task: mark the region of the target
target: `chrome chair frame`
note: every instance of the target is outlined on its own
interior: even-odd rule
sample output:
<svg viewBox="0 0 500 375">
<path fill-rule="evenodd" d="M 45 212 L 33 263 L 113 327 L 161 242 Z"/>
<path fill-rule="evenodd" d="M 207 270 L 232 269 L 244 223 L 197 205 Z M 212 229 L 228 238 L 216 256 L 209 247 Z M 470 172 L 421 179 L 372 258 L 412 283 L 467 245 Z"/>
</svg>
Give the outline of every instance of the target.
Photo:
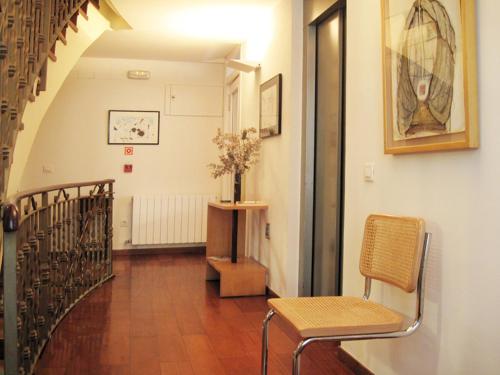
<svg viewBox="0 0 500 375">
<path fill-rule="evenodd" d="M 398 331 L 384 333 L 362 334 L 327 336 L 304 338 L 298 345 L 293 354 L 293 375 L 300 375 L 300 357 L 304 349 L 313 342 L 330 341 L 344 341 L 363 340 L 380 339 L 399 338 L 408 336 L 414 333 L 422 323 L 424 306 L 425 278 L 426 266 L 431 237 L 431 233 L 426 232 L 424 237 L 422 258 L 419 273 L 417 285 L 417 295 L 416 312 L 414 320 L 406 329 Z M 269 323 L 276 313 L 275 309 L 270 309 L 263 322 L 262 341 L 262 360 L 261 365 L 262 375 L 268 375 L 268 349 L 269 345 L 268 334 Z M 371 293 L 371 278 L 365 277 L 365 287 L 363 299 L 368 300 Z"/>
</svg>

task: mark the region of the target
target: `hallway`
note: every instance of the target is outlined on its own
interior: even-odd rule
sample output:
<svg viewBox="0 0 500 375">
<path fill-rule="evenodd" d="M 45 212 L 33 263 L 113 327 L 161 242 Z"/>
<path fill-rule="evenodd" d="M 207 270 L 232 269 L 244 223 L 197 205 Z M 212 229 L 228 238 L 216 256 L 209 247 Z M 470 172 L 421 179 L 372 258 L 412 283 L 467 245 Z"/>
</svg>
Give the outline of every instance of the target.
<svg viewBox="0 0 500 375">
<path fill-rule="evenodd" d="M 37 375 L 150 375 L 256 375 L 260 373 L 260 327 L 267 308 L 264 297 L 222 299 L 218 298 L 218 284 L 204 281 L 205 261 L 204 255 L 178 255 L 115 257 L 114 266 L 115 278 L 93 293 L 77 305 L 56 330 L 39 362 Z M 299 338 L 291 338 L 281 327 L 279 320 L 275 319 L 271 325 L 270 344 L 270 375 L 291 374 L 291 354 Z M 318 375 L 335 374 L 342 375 L 353 374 L 336 359 L 334 345 L 308 347 L 303 358 L 303 375 Z"/>
</svg>

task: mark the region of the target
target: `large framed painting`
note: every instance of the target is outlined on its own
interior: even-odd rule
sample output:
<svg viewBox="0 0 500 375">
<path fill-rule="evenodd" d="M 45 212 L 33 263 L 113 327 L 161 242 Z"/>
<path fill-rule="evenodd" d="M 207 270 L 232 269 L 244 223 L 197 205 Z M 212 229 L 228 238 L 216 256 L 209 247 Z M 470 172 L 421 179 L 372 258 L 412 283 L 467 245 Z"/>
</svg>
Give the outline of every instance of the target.
<svg viewBox="0 0 500 375">
<path fill-rule="evenodd" d="M 477 86 L 476 69 L 475 0 L 382 0 L 382 28 L 383 48 L 385 153 L 392 154 L 474 148 L 478 147 Z"/>
<path fill-rule="evenodd" d="M 282 79 L 282 75 L 280 73 L 260 86 L 260 105 L 259 128 L 259 136 L 262 138 L 267 138 L 281 134 L 281 111 Z"/>
<path fill-rule="evenodd" d="M 136 145 L 159 145 L 159 135 L 160 111 L 135 111 L 109 110 L 108 133 L 108 144 L 125 145 L 131 144 Z"/>
</svg>

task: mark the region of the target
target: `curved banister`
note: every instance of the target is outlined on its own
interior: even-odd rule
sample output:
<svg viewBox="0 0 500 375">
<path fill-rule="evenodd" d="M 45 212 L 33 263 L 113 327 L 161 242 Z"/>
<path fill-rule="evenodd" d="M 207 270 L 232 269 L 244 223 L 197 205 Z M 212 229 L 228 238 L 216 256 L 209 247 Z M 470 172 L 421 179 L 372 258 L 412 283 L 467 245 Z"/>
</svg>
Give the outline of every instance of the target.
<svg viewBox="0 0 500 375">
<path fill-rule="evenodd" d="M 3 271 L 4 299 L 5 375 L 29 374 L 33 373 L 37 360 L 55 328 L 68 312 L 88 293 L 112 277 L 112 259 L 113 179 L 52 186 L 19 193 L 3 206 L 4 244 Z"/>
<path fill-rule="evenodd" d="M 61 190 L 65 190 L 71 188 L 75 188 L 90 187 L 94 188 L 99 185 L 104 184 L 114 183 L 116 181 L 113 179 L 103 179 L 105 180 L 100 180 L 84 182 L 74 183 L 70 183 L 55 185 L 48 186 L 46 187 L 27 190 L 16 194 L 8 199 L 7 202 L 17 205 L 20 200 L 31 197 L 35 195 L 40 195 L 44 193 L 48 193 Z"/>
</svg>

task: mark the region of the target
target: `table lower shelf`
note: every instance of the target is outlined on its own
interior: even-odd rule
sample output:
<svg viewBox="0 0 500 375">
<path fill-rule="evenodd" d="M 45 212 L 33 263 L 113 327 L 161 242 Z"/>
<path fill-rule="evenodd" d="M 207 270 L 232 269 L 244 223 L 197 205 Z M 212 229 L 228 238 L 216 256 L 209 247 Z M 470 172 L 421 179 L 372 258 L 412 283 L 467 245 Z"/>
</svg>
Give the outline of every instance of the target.
<svg viewBox="0 0 500 375">
<path fill-rule="evenodd" d="M 220 279 L 220 296 L 225 297 L 263 295 L 266 293 L 265 282 L 266 284 L 266 268 L 252 258 L 246 257 L 238 258 L 238 263 L 231 263 L 231 258 L 207 257 L 207 269 L 206 280 L 215 280 Z"/>
</svg>

